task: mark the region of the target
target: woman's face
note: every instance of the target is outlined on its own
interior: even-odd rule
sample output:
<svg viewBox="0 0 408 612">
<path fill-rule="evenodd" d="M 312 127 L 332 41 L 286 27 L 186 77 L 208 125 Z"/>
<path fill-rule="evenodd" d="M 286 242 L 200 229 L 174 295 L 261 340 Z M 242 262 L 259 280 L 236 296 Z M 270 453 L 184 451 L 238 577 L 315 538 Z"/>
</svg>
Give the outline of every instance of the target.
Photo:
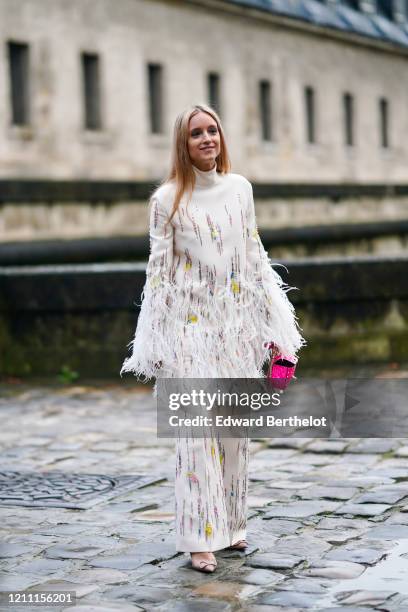
<svg viewBox="0 0 408 612">
<path fill-rule="evenodd" d="M 211 170 L 216 163 L 216 159 L 220 152 L 220 136 L 217 124 L 211 116 L 204 112 L 200 111 L 191 118 L 189 122 L 189 128 L 188 149 L 191 161 L 197 168 L 204 171 Z"/>
</svg>

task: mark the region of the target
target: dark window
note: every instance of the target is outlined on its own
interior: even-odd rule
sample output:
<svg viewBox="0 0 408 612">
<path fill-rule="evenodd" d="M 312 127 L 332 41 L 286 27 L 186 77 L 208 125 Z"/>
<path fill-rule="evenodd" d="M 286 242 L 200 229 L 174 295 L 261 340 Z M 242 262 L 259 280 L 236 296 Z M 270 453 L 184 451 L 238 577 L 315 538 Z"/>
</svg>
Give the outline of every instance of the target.
<svg viewBox="0 0 408 612">
<path fill-rule="evenodd" d="M 89 53 L 82 53 L 83 88 L 84 102 L 84 128 L 90 130 L 98 130 L 102 128 L 100 97 L 100 79 L 99 58 L 97 54 Z"/>
<path fill-rule="evenodd" d="M 393 20 L 393 5 L 392 7 L 393 0 L 377 0 L 377 4 L 378 12 L 387 18 L 391 20 Z"/>
<path fill-rule="evenodd" d="M 343 96 L 343 103 L 344 125 L 345 144 L 349 146 L 354 146 L 354 100 L 353 96 L 349 93 L 345 93 Z"/>
<path fill-rule="evenodd" d="M 267 141 L 272 141 L 272 127 L 271 114 L 272 110 L 271 105 L 271 86 L 269 81 L 265 80 L 261 80 L 259 84 L 259 97 L 261 128 L 262 140 Z"/>
<path fill-rule="evenodd" d="M 209 104 L 221 117 L 221 105 L 220 82 L 220 76 L 216 73 L 212 72 L 208 73 L 207 80 L 208 98 Z"/>
<path fill-rule="evenodd" d="M 29 108 L 30 104 L 29 95 L 29 48 L 27 44 L 13 42 L 9 42 L 8 47 L 9 67 L 11 102 L 11 116 L 12 124 L 17 125 L 28 125 L 30 121 L 30 117 Z"/>
<path fill-rule="evenodd" d="M 381 147 L 385 148 L 389 147 L 389 107 L 388 100 L 384 98 L 380 98 L 379 102 L 380 124 L 380 129 Z"/>
<path fill-rule="evenodd" d="M 316 143 L 315 122 L 315 99 L 314 88 L 307 86 L 304 90 L 305 99 L 306 131 L 306 138 L 309 143 Z"/>
<path fill-rule="evenodd" d="M 358 11 L 360 7 L 359 0 L 343 0 L 343 3 L 353 9 Z"/>
<path fill-rule="evenodd" d="M 150 131 L 154 134 L 158 134 L 163 132 L 163 116 L 162 83 L 162 66 L 157 64 L 148 64 L 148 80 L 149 102 Z"/>
</svg>

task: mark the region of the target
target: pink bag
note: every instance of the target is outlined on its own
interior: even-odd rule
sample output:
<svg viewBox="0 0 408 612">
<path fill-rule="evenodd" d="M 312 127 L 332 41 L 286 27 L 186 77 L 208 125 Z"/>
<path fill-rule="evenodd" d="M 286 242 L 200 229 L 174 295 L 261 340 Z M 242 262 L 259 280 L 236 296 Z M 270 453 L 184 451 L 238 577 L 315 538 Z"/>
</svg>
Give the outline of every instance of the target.
<svg viewBox="0 0 408 612">
<path fill-rule="evenodd" d="M 272 356 L 267 377 L 271 382 L 273 387 L 281 391 L 285 390 L 288 386 L 295 373 L 297 362 L 297 358 L 290 356 L 284 356 L 279 353 Z M 269 343 L 268 348 L 274 348 L 274 343 Z"/>
</svg>

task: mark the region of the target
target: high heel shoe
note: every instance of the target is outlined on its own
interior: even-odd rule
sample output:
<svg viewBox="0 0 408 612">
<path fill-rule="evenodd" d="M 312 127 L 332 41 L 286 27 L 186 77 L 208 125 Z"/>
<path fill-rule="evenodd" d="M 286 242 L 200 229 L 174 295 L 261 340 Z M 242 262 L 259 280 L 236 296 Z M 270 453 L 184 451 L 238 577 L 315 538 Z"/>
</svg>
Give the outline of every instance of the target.
<svg viewBox="0 0 408 612">
<path fill-rule="evenodd" d="M 217 563 L 216 561 L 212 562 L 208 561 L 202 559 L 197 561 L 191 556 L 191 560 L 192 568 L 198 571 L 205 573 L 213 573 L 217 567 Z M 208 566 L 213 566 L 212 568 L 208 568 Z"/>
<path fill-rule="evenodd" d="M 248 546 L 248 542 L 245 540 L 239 540 L 239 541 L 229 547 L 228 548 L 228 549 L 237 550 L 245 550 Z"/>
</svg>

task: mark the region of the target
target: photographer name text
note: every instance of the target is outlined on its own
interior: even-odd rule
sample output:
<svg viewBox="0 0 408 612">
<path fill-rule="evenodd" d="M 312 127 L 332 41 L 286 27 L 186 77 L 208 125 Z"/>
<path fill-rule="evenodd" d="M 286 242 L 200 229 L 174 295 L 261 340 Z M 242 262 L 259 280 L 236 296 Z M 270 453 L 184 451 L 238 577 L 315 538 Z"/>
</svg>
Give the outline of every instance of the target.
<svg viewBox="0 0 408 612">
<path fill-rule="evenodd" d="M 236 417 L 220 415 L 213 417 L 199 415 L 192 417 L 180 417 L 172 414 L 169 418 L 169 424 L 173 427 L 209 427 L 213 426 L 220 427 L 279 427 L 327 427 L 327 417 L 315 417 L 311 415 L 307 417 L 300 417 L 295 415 L 283 418 L 279 418 L 272 415 L 260 415 L 256 417 Z"/>
</svg>

